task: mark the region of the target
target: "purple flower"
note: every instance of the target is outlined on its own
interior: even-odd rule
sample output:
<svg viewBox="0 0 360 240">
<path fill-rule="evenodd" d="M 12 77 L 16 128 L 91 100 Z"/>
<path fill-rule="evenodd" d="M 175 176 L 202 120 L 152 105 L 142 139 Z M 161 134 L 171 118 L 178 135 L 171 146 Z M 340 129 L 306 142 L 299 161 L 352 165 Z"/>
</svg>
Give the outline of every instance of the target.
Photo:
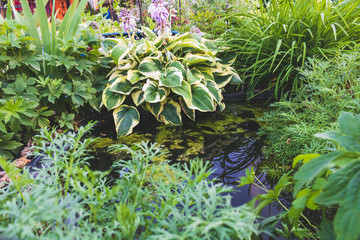
<svg viewBox="0 0 360 240">
<path fill-rule="evenodd" d="M 169 15 L 170 15 L 169 11 L 166 7 L 168 4 L 168 2 L 161 0 L 152 0 L 152 2 L 148 9 L 148 11 L 151 15 L 151 18 L 157 22 L 158 26 L 157 30 L 158 30 L 162 33 L 164 33 L 170 30 Z"/>
<path fill-rule="evenodd" d="M 121 19 L 120 27 L 124 29 L 124 32 L 126 32 L 130 33 L 131 31 L 135 31 L 136 25 L 136 20 L 138 20 L 138 13 L 137 9 L 133 8 L 134 9 L 129 9 L 123 8 L 122 10 L 121 8 L 119 15 L 119 19 Z"/>
<path fill-rule="evenodd" d="M 205 34 L 206 33 L 201 32 L 200 29 L 194 26 L 193 25 L 190 29 L 190 33 L 192 34 L 196 34 L 201 36 Z"/>
</svg>

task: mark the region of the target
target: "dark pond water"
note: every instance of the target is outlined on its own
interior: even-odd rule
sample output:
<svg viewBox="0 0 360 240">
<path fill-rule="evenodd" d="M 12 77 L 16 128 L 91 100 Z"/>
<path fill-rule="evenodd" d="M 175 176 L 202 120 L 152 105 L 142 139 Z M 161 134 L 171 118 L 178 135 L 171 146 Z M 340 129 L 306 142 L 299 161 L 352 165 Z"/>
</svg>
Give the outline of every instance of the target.
<svg viewBox="0 0 360 240">
<path fill-rule="evenodd" d="M 132 135 L 117 139 L 112 117 L 111 115 L 101 119 L 100 122 L 93 132 L 94 136 L 101 137 L 97 143 L 92 147 L 95 149 L 95 157 L 91 164 L 94 169 L 103 170 L 109 169 L 113 162 L 118 157 L 110 155 L 106 152 L 106 148 L 111 145 L 117 143 L 130 144 L 143 141 L 157 142 L 161 147 L 170 152 L 168 159 L 174 162 L 180 161 L 185 163 L 197 157 L 201 158 L 205 161 L 210 161 L 212 165 L 211 169 L 213 173 L 211 177 L 222 183 L 234 186 L 236 190 L 232 195 L 233 197 L 232 204 L 236 206 L 246 203 L 257 195 L 265 192 L 256 187 L 250 186 L 236 187 L 240 177 L 245 176 L 245 170 L 252 167 L 256 170 L 257 176 L 269 188 L 273 187 L 274 183 L 260 170 L 264 160 L 262 156 L 262 149 L 265 143 L 256 133 L 260 126 L 256 119 L 269 109 L 255 105 L 250 106 L 242 105 L 237 102 L 226 102 L 226 108 L 223 112 L 207 113 L 197 113 L 196 122 L 183 118 L 183 126 L 178 127 L 168 126 L 158 122 L 150 115 L 141 116 L 140 124 L 136 127 Z M 273 205 L 262 212 L 263 217 L 273 215 L 279 212 L 277 205 Z"/>
</svg>

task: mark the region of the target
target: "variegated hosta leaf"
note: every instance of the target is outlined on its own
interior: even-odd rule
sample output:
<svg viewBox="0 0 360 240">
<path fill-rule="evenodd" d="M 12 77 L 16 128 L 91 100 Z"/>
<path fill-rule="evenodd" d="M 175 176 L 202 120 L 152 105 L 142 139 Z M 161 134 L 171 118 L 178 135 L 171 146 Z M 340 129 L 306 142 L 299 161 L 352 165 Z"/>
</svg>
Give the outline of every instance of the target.
<svg viewBox="0 0 360 240">
<path fill-rule="evenodd" d="M 191 102 L 185 99 L 185 101 L 187 105 L 190 109 L 194 109 L 198 110 L 202 112 L 215 111 L 216 106 L 215 105 L 214 99 L 212 95 L 205 85 L 204 85 L 200 83 L 198 84 L 191 85 L 192 95 L 192 100 Z"/>
<path fill-rule="evenodd" d="M 170 68 L 166 68 L 165 73 L 160 77 L 159 84 L 161 86 L 172 87 L 176 87 L 181 86 L 181 84 L 184 78 L 182 74 L 181 70 L 175 67 L 168 67 Z"/>
<path fill-rule="evenodd" d="M 182 72 L 184 79 L 186 76 L 186 71 L 184 66 L 178 61 L 171 61 L 166 65 L 166 69 L 167 68 L 173 67 L 176 68 Z"/>
<path fill-rule="evenodd" d="M 181 109 L 180 105 L 176 102 L 171 100 L 172 99 L 168 99 L 166 103 L 164 104 L 163 109 L 159 116 L 159 120 L 165 123 L 166 124 L 181 125 L 182 123 L 181 113 Z"/>
<path fill-rule="evenodd" d="M 120 60 L 118 63 L 117 69 L 124 71 L 130 70 L 135 68 L 137 66 L 137 62 L 135 60 L 127 59 L 125 60 Z"/>
<path fill-rule="evenodd" d="M 118 107 L 125 101 L 126 97 L 126 95 L 121 94 L 111 91 L 110 90 L 110 85 L 108 85 L 104 90 L 102 94 L 102 104 L 109 110 L 111 110 Z"/>
<path fill-rule="evenodd" d="M 214 56 L 220 49 L 218 46 L 211 41 L 208 40 L 204 38 L 202 38 L 201 40 L 201 44 L 202 42 L 209 50 Z"/>
<path fill-rule="evenodd" d="M 220 60 L 220 63 L 226 66 L 228 66 L 232 65 L 235 61 L 237 57 L 237 53 L 236 52 L 232 52 L 228 51 L 229 52 L 219 52 L 217 55 L 217 56 Z"/>
<path fill-rule="evenodd" d="M 192 100 L 191 87 L 189 83 L 185 81 L 182 81 L 181 86 L 177 87 L 175 87 L 171 88 L 172 91 L 177 94 L 181 96 L 185 99 L 189 101 L 191 101 Z"/>
<path fill-rule="evenodd" d="M 164 105 L 163 104 L 162 102 L 157 102 L 159 103 L 146 103 L 146 109 L 149 111 L 158 119 L 158 118 L 160 114 L 163 110 Z"/>
<path fill-rule="evenodd" d="M 154 57 L 146 57 L 140 62 L 138 70 L 139 70 L 141 74 L 150 78 L 158 80 L 160 78 L 162 67 L 163 69 L 163 62 L 158 59 Z"/>
<path fill-rule="evenodd" d="M 111 50 L 111 55 L 113 59 L 116 64 L 116 65 L 120 65 L 119 62 L 120 61 L 124 59 L 130 51 L 131 49 L 130 47 L 121 45 L 120 44 L 113 48 L 112 52 Z"/>
<path fill-rule="evenodd" d="M 126 71 L 122 71 L 117 69 L 116 70 L 112 72 L 109 78 L 109 81 L 112 82 L 116 80 L 117 78 L 126 79 Z"/>
<path fill-rule="evenodd" d="M 153 41 L 154 40 L 156 39 L 156 34 L 150 29 L 146 27 L 142 26 L 141 29 L 144 34 L 145 34 L 148 39 Z"/>
<path fill-rule="evenodd" d="M 206 86 L 209 91 L 212 95 L 217 103 L 220 104 L 223 98 L 221 91 L 221 90 L 214 81 L 208 80 L 206 80 Z"/>
<path fill-rule="evenodd" d="M 167 90 L 163 87 L 160 87 L 156 82 L 149 79 L 148 79 L 146 83 L 144 85 L 142 89 L 143 93 L 144 91 L 144 95 L 145 101 L 146 101 L 150 103 L 154 103 L 163 101 L 167 96 L 168 94 Z"/>
<path fill-rule="evenodd" d="M 132 84 L 131 82 L 126 79 L 120 78 L 118 78 L 111 84 L 110 89 L 111 91 L 123 94 L 128 95 L 135 89 L 141 89 L 141 84 L 139 83 Z"/>
<path fill-rule="evenodd" d="M 219 106 L 220 113 L 221 112 L 225 109 L 225 106 L 226 108 L 225 103 L 220 103 Z"/>
<path fill-rule="evenodd" d="M 240 77 L 234 68 L 230 67 L 229 68 L 233 75 L 232 76 L 232 77 L 230 81 L 232 84 L 238 84 L 242 83 L 242 81 Z"/>
<path fill-rule="evenodd" d="M 138 106 L 142 104 L 145 100 L 144 96 L 144 92 L 141 90 L 137 90 L 133 92 L 132 91 L 131 96 L 133 101 L 136 106 Z"/>
<path fill-rule="evenodd" d="M 199 83 L 204 79 L 204 75 L 197 69 L 196 68 L 190 69 L 188 67 L 187 72 L 187 80 L 190 85 L 194 84 Z"/>
<path fill-rule="evenodd" d="M 183 111 L 191 120 L 195 121 L 195 111 L 194 109 L 190 109 L 182 98 L 180 98 L 180 105 Z"/>
<path fill-rule="evenodd" d="M 229 68 L 225 68 L 221 73 L 217 72 L 214 73 L 214 75 L 215 81 L 219 88 L 221 88 L 225 86 L 229 83 L 233 76 L 233 74 L 230 70 Z"/>
<path fill-rule="evenodd" d="M 210 67 L 197 67 L 197 68 L 201 73 L 204 77 L 205 80 L 212 80 L 214 81 L 215 79 L 212 72 Z"/>
<path fill-rule="evenodd" d="M 129 70 L 127 73 L 127 80 L 128 80 L 133 84 L 134 84 L 139 81 L 147 78 L 147 77 L 142 75 L 138 70 Z"/>
<path fill-rule="evenodd" d="M 140 119 L 140 115 L 136 108 L 132 106 L 124 105 L 122 105 L 114 110 L 113 115 L 115 123 L 115 126 L 117 133 L 118 136 L 124 136 L 128 135 L 132 133 L 134 127 L 138 124 Z"/>
<path fill-rule="evenodd" d="M 191 66 L 196 65 L 202 65 L 211 66 L 209 67 L 215 66 L 216 62 L 215 58 L 207 55 L 205 54 L 194 54 L 188 53 L 184 58 L 182 62 L 183 65 Z"/>
</svg>

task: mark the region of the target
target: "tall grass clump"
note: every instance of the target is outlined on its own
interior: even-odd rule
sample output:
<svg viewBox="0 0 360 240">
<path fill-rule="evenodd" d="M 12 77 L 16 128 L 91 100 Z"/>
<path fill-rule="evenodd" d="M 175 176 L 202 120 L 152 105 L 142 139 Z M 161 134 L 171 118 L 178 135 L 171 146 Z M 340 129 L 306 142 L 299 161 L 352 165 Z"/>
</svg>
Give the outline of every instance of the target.
<svg viewBox="0 0 360 240">
<path fill-rule="evenodd" d="M 81 138 L 89 129 L 91 125 L 79 129 L 78 133 L 59 134 L 54 130 L 44 130 L 37 137 L 38 156 L 42 157 L 43 165 L 41 169 L 26 170 L 22 172 L 11 164 L 0 158 L 0 164 L 12 182 L 0 189 L 0 239 L 7 239 L 249 239 L 254 230 L 255 213 L 251 206 L 232 207 L 229 193 L 232 189 L 207 179 L 210 174 L 207 170 L 209 165 L 197 159 L 184 167 L 168 165 L 166 161 L 160 161 L 165 153 L 154 144 L 144 143 L 131 146 L 112 146 L 111 151 L 124 151 L 132 155 L 132 160 L 117 160 L 111 170 L 103 172 L 92 170 L 87 163 L 89 156 L 88 147 L 94 140 Z M 116 172 L 117 177 L 109 176 L 110 171 Z"/>
<path fill-rule="evenodd" d="M 267 146 L 264 154 L 274 157 L 279 165 L 288 165 L 294 157 L 300 154 L 311 153 L 317 153 L 322 154 L 327 152 L 329 145 L 327 141 L 314 137 L 314 134 L 337 129 L 336 121 L 341 111 L 346 111 L 356 113 L 360 113 L 360 55 L 358 50 L 351 53 L 341 54 L 329 61 L 314 59 L 310 59 L 304 70 L 300 71 L 301 75 L 301 80 L 305 85 L 301 90 L 297 91 L 297 96 L 289 100 L 282 100 L 271 105 L 277 109 L 263 115 L 264 116 L 259 120 L 267 123 L 260 131 L 260 135 L 266 135 L 271 145 Z"/>
<path fill-rule="evenodd" d="M 238 13 L 227 16 L 230 28 L 225 35 L 227 45 L 238 52 L 238 71 L 241 73 L 251 95 L 258 88 L 263 90 L 274 88 L 276 96 L 288 90 L 295 90 L 302 86 L 302 81 L 299 74 L 299 70 L 304 68 L 308 58 L 316 57 L 327 58 L 332 56 L 333 52 L 346 44 L 360 41 L 360 0 L 342 0 L 338 1 L 320 0 L 316 1 L 310 0 L 294 1 L 288 0 L 282 1 L 278 0 L 262 1 L 258 4 L 245 4 L 253 8 L 245 11 L 239 8 Z"/>
</svg>

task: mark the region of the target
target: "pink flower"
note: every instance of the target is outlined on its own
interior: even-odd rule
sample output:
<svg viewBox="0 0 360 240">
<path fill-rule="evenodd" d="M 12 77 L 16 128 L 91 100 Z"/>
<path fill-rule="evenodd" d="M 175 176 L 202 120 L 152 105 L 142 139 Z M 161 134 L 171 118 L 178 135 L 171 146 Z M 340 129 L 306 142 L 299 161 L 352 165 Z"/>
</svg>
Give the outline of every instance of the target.
<svg viewBox="0 0 360 240">
<path fill-rule="evenodd" d="M 192 34 L 196 34 L 201 36 L 205 34 L 206 33 L 201 32 L 200 29 L 194 26 L 193 25 L 190 29 L 190 33 Z"/>
<path fill-rule="evenodd" d="M 166 5 L 168 5 L 168 2 L 163 2 L 163 0 L 152 0 L 152 2 L 148 9 L 148 11 L 151 15 L 151 18 L 157 22 L 158 26 L 157 30 L 158 30 L 162 33 L 164 33 L 170 30 L 169 16 L 170 14 L 167 8 L 166 9 Z"/>
</svg>

